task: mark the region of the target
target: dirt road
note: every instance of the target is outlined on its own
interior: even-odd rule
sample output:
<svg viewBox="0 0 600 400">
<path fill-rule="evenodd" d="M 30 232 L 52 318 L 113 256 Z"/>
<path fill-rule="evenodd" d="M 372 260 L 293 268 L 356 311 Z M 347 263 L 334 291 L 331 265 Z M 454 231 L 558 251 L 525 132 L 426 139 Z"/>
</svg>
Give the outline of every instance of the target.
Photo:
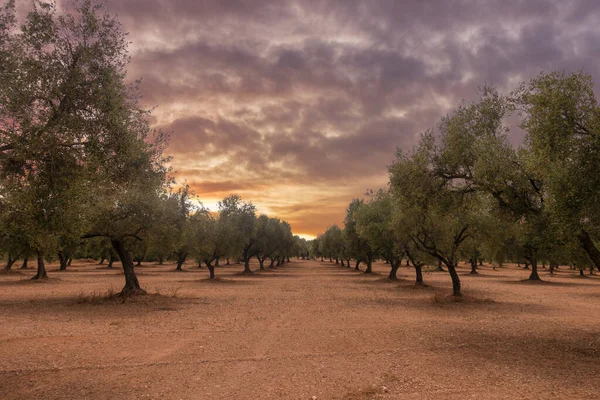
<svg viewBox="0 0 600 400">
<path fill-rule="evenodd" d="M 386 265 L 376 264 L 378 274 L 369 276 L 329 263 L 293 260 L 283 268 L 250 276 L 236 275 L 241 266 L 216 269 L 222 281 L 206 282 L 207 271 L 187 264 L 185 273 L 172 272 L 173 266 L 148 266 L 137 269 L 142 285 L 153 294 L 124 304 L 92 297 L 92 292 L 103 294 L 109 286 L 118 289 L 124 280 L 118 269 L 100 269 L 97 265 L 79 263 L 65 273 L 51 272 L 50 282 L 29 282 L 30 270 L 22 274 L 0 275 L 0 399 L 312 399 L 395 399 L 514 399 L 597 399 L 600 386 L 600 278 L 578 279 L 572 271 L 561 270 L 554 278 L 543 272 L 541 277 L 551 283 L 533 284 L 518 282 L 528 274 L 513 267 L 496 270 L 484 266 L 479 276 L 466 276 L 467 268 L 461 270 L 467 301 L 452 303 L 444 297 L 451 292 L 449 278 L 446 273 L 425 273 L 428 288 L 414 288 L 412 270 L 401 267 L 399 282 L 385 282 Z"/>
</svg>

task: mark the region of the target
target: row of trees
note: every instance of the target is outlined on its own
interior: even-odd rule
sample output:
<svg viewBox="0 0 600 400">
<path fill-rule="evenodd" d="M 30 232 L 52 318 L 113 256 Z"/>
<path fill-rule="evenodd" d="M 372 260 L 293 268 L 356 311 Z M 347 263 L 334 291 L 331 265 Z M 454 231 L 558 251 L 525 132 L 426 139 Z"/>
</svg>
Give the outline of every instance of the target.
<svg viewBox="0 0 600 400">
<path fill-rule="evenodd" d="M 219 265 L 219 261 L 226 259 L 228 264 L 230 259 L 244 263 L 244 273 L 252 273 L 250 262 L 252 258 L 256 258 L 262 271 L 265 267 L 265 261 L 270 260 L 269 269 L 287 262 L 291 256 L 299 254 L 303 240 L 293 235 L 289 223 L 264 215 L 256 216 L 256 208 L 251 202 L 244 202 L 239 195 L 230 195 L 218 203 L 218 212 L 214 213 L 193 201 L 194 194 L 187 184 L 178 191 L 165 198 L 163 215 L 167 217 L 154 232 L 150 232 L 148 239 L 134 246 L 133 251 L 140 261 L 148 257 L 156 259 L 160 262 L 166 258 L 173 258 L 176 262 L 176 270 L 180 272 L 187 259 L 194 258 L 200 268 L 204 264 L 209 270 L 211 279 L 215 279 L 214 268 Z"/>
<path fill-rule="evenodd" d="M 210 273 L 210 279 L 214 279 L 215 266 L 219 265 L 219 260 L 227 260 L 228 265 L 231 260 L 244 264 L 244 273 L 251 273 L 250 260 L 254 257 L 258 261 L 260 269 L 264 270 L 266 261 L 271 269 L 289 261 L 290 256 L 301 256 L 306 253 L 307 244 L 305 240 L 293 235 L 289 224 L 276 218 L 271 218 L 266 215 L 256 216 L 256 208 L 252 203 L 244 202 L 239 195 L 230 195 L 218 203 L 218 212 L 214 213 L 204 207 L 194 199 L 194 194 L 186 184 L 176 192 L 166 193 L 161 196 L 160 209 L 156 214 L 160 219 L 154 223 L 151 228 L 139 233 L 137 237 L 125 238 L 125 247 L 131 254 L 133 261 L 140 265 L 144 261 L 153 261 L 161 265 L 167 259 L 175 262 L 177 271 L 182 271 L 184 263 L 190 259 L 194 259 L 199 267 L 206 266 Z M 100 259 L 100 265 L 108 260 L 108 268 L 113 268 L 113 262 L 120 260 L 110 240 L 102 237 L 94 237 L 86 240 L 74 238 L 70 243 L 63 242 L 56 249 L 56 254 L 46 254 L 46 259 L 59 260 L 61 271 L 66 270 L 73 258 L 87 258 Z M 16 260 L 21 258 L 26 269 L 27 261 L 34 253 L 30 244 L 4 234 L 1 249 L 7 256 L 6 271 L 10 271 Z"/>
<path fill-rule="evenodd" d="M 126 83 L 126 70 L 129 60 L 126 35 L 117 19 L 106 12 L 102 4 L 91 0 L 76 1 L 72 13 L 58 14 L 54 2 L 37 0 L 21 25 L 17 21 L 14 0 L 9 0 L 0 9 L 0 246 L 7 255 L 9 269 L 17 258 L 33 256 L 37 259 L 37 273 L 34 279 L 46 279 L 45 259 L 57 255 L 64 270 L 83 239 L 92 240 L 89 246 L 111 260 L 118 258 L 123 267 L 126 282 L 121 295 L 144 294 L 134 271 L 133 257 L 152 250 L 159 259 L 175 256 L 179 270 L 190 254 L 206 264 L 214 277 L 214 263 L 223 257 L 241 257 L 248 272 L 250 257 L 258 257 L 262 268 L 265 259 L 282 261 L 293 252 L 295 243 L 288 223 L 264 216 L 256 217 L 255 207 L 232 195 L 220 202 L 218 216 L 194 205 L 188 185 L 173 193 L 173 179 L 169 176 L 168 159 L 163 153 L 170 135 L 149 128 L 149 111 L 139 105 L 138 82 Z"/>
<path fill-rule="evenodd" d="M 374 258 L 384 258 L 391 266 L 390 278 L 394 279 L 401 259 L 406 258 L 415 268 L 418 283 L 422 283 L 421 266 L 436 262 L 445 265 L 451 277 L 454 295 L 461 295 L 461 286 L 456 267 L 459 260 L 470 261 L 474 273 L 481 257 L 499 264 L 507 260 L 522 262 L 531 269 L 530 280 L 539 280 L 538 263 L 549 263 L 551 271 L 560 264 L 600 270 L 600 252 L 595 244 L 600 231 L 600 111 L 594 94 L 592 78 L 588 74 L 559 72 L 541 74 L 509 94 L 502 95 L 494 87 L 483 87 L 479 101 L 460 105 L 449 115 L 441 119 L 436 127 L 422 133 L 419 145 L 409 152 L 398 150 L 395 161 L 389 168 L 389 189 L 369 193 L 369 201 L 353 199 L 346 213 L 344 229 L 334 226 L 318 237 L 315 247 L 320 255 L 367 263 L 367 273 Z M 525 136 L 522 145 L 516 148 L 507 140 L 510 129 L 505 122 L 516 119 Z"/>
</svg>

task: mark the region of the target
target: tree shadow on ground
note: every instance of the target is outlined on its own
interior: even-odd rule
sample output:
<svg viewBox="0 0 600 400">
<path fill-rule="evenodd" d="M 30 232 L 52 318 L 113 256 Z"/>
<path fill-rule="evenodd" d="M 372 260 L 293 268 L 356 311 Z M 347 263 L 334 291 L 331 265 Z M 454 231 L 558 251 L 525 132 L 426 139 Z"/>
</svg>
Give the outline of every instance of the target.
<svg viewBox="0 0 600 400">
<path fill-rule="evenodd" d="M 231 275 L 229 275 L 225 277 L 220 277 L 218 276 L 213 279 L 208 278 L 204 278 L 197 280 L 179 281 L 177 282 L 181 282 L 190 283 L 190 282 L 203 284 L 206 285 L 220 285 L 224 286 L 229 285 L 237 285 L 235 286 L 244 285 L 256 285 L 257 282 L 251 280 L 237 279 Z"/>
</svg>

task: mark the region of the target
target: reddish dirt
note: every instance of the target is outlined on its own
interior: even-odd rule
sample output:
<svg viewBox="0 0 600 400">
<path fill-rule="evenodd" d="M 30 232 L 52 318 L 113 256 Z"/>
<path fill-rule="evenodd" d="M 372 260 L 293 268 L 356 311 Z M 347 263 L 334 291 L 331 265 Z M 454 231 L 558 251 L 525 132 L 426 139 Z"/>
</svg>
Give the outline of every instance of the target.
<svg viewBox="0 0 600 400">
<path fill-rule="evenodd" d="M 564 266 L 552 277 L 542 269 L 543 283 L 522 283 L 529 273 L 512 266 L 494 271 L 486 265 L 478 276 L 467 275 L 467 267 L 460 268 L 465 297 L 460 303 L 449 299 L 450 279 L 447 273 L 429 272 L 423 276 L 430 287 L 414 288 L 412 270 L 401 267 L 398 282 L 386 282 L 387 265 L 377 263 L 374 275 L 367 275 L 327 262 L 293 260 L 283 268 L 250 276 L 235 274 L 244 268 L 240 265 L 216 269 L 221 281 L 207 282 L 207 270 L 186 265 L 186 272 L 171 272 L 173 265 L 137 267 L 141 285 L 153 294 L 122 303 L 101 298 L 111 286 L 117 292 L 124 280 L 120 270 L 98 269 L 97 265 L 78 263 L 62 274 L 51 265 L 47 282 L 30 282 L 34 270 L 0 275 L 0 399 L 312 399 L 492 399 L 597 399 L 600 386 L 600 277 L 581 278 Z"/>
</svg>

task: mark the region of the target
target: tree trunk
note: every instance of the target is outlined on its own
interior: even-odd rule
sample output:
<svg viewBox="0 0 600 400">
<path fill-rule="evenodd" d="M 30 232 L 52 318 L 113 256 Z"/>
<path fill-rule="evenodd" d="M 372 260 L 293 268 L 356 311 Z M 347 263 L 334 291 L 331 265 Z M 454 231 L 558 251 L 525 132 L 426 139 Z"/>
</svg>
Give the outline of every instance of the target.
<svg viewBox="0 0 600 400">
<path fill-rule="evenodd" d="M 332 258 L 330 257 L 329 256 L 329 261 L 332 262 L 333 262 Z"/>
<path fill-rule="evenodd" d="M 61 251 L 59 251 L 58 254 L 60 264 L 59 271 L 66 271 L 67 267 L 68 259 L 65 254 Z"/>
<path fill-rule="evenodd" d="M 584 250 L 588 255 L 597 269 L 600 270 L 600 251 L 595 245 L 591 238 L 590 234 L 586 231 L 582 229 L 578 237 L 581 245 Z"/>
<path fill-rule="evenodd" d="M 551 276 L 552 275 L 554 274 L 554 269 L 555 267 L 553 263 L 550 263 L 549 268 Z"/>
<path fill-rule="evenodd" d="M 111 239 L 111 243 L 113 247 L 120 259 L 122 264 L 125 277 L 125 285 L 120 294 L 123 297 L 146 294 L 146 291 L 141 288 L 138 280 L 135 274 L 134 269 L 133 261 L 130 253 L 119 239 Z"/>
<path fill-rule="evenodd" d="M 67 263 L 67 266 L 71 266 L 72 262 L 72 257 L 69 256 Z"/>
<path fill-rule="evenodd" d="M 415 285 L 422 286 L 424 285 L 422 271 L 422 265 L 420 264 L 418 264 L 413 267 L 415 267 L 416 277 L 416 281 Z"/>
<path fill-rule="evenodd" d="M 360 260 L 356 260 L 355 267 L 354 269 L 358 271 L 360 271 L 360 268 L 359 267 L 361 262 Z"/>
<path fill-rule="evenodd" d="M 251 271 L 249 263 L 250 259 L 249 258 L 245 258 L 244 261 L 244 269 L 243 273 L 248 274 L 254 273 Z"/>
<path fill-rule="evenodd" d="M 270 257 L 270 263 L 269 268 L 272 269 L 274 268 L 274 264 L 275 260 L 273 257 Z"/>
<path fill-rule="evenodd" d="M 14 258 L 14 260 L 11 255 L 12 254 L 8 254 L 8 258 L 6 266 L 4 268 L 5 271 L 10 271 L 13 265 L 16 261 L 18 259 Z"/>
<path fill-rule="evenodd" d="M 456 271 L 454 263 L 450 263 L 446 265 L 447 267 L 452 280 L 453 292 L 453 296 L 462 296 L 461 289 L 461 285 L 460 281 L 459 276 Z"/>
<path fill-rule="evenodd" d="M 279 267 L 281 264 L 281 257 L 279 257 L 278 256 L 277 261 L 276 267 Z"/>
<path fill-rule="evenodd" d="M 160 256 L 159 256 L 158 260 L 158 264 L 161 265 L 163 265 L 164 261 L 164 259 L 162 255 Z"/>
<path fill-rule="evenodd" d="M 525 270 L 529 270 L 529 263 L 527 262 L 525 262 L 525 267 L 524 268 Z"/>
<path fill-rule="evenodd" d="M 101 258 L 100 263 L 99 261 L 98 265 L 103 265 L 105 260 L 106 259 L 104 255 L 102 255 Z"/>
<path fill-rule="evenodd" d="M 363 272 L 367 274 L 372 273 L 372 262 L 370 259 L 366 261 L 367 267 L 365 271 Z"/>
<path fill-rule="evenodd" d="M 338 264 L 339 264 L 339 262 L 338 258 L 335 258 L 335 263 Z"/>
<path fill-rule="evenodd" d="M 348 259 L 346 260 L 347 266 L 347 268 L 351 268 L 350 261 L 350 259 Z"/>
<path fill-rule="evenodd" d="M 477 263 L 476 259 L 472 259 L 474 258 L 470 259 L 471 269 L 470 274 L 473 275 L 478 274 L 477 269 Z"/>
<path fill-rule="evenodd" d="M 28 269 L 28 257 L 26 257 L 23 259 L 23 263 L 21 267 L 19 268 L 22 269 Z"/>
<path fill-rule="evenodd" d="M 442 261 L 438 261 L 438 266 L 436 271 L 438 271 L 445 272 L 445 271 L 442 266 Z"/>
<path fill-rule="evenodd" d="M 220 266 L 219 263 L 219 257 L 216 257 L 215 260 L 215 267 L 219 267 Z"/>
<path fill-rule="evenodd" d="M 258 255 L 256 257 L 259 262 L 260 270 L 264 270 L 264 259 L 262 258 Z"/>
<path fill-rule="evenodd" d="M 206 260 L 205 259 L 205 263 L 209 271 L 209 279 L 214 280 L 215 278 L 215 274 L 214 272 L 215 268 L 211 263 Z"/>
<path fill-rule="evenodd" d="M 322 256 L 321 258 L 321 262 L 324 262 L 324 258 Z"/>
<path fill-rule="evenodd" d="M 529 260 L 531 264 L 531 273 L 528 279 L 534 281 L 539 281 L 541 280 L 538 274 L 537 265 L 537 260 L 533 258 Z"/>
<path fill-rule="evenodd" d="M 107 267 L 108 268 L 113 268 L 113 266 L 114 258 L 112 254 L 109 254 L 109 261 Z"/>
<path fill-rule="evenodd" d="M 390 271 L 388 278 L 388 279 L 393 280 L 397 280 L 397 271 L 401 263 L 401 260 L 397 261 L 390 261 L 391 268 Z"/>
<path fill-rule="evenodd" d="M 584 269 L 582 268 L 579 269 L 580 274 L 579 275 L 583 277 L 584 275 Z"/>
<path fill-rule="evenodd" d="M 228 257 L 226 260 L 226 265 L 230 265 L 230 260 Z"/>
<path fill-rule="evenodd" d="M 180 257 L 177 262 L 176 269 L 176 271 L 183 271 L 182 266 L 184 262 Z"/>
<path fill-rule="evenodd" d="M 44 259 L 44 254 L 42 250 L 37 250 L 37 274 L 32 278 L 33 280 L 44 279 L 48 279 L 45 266 Z"/>
</svg>

